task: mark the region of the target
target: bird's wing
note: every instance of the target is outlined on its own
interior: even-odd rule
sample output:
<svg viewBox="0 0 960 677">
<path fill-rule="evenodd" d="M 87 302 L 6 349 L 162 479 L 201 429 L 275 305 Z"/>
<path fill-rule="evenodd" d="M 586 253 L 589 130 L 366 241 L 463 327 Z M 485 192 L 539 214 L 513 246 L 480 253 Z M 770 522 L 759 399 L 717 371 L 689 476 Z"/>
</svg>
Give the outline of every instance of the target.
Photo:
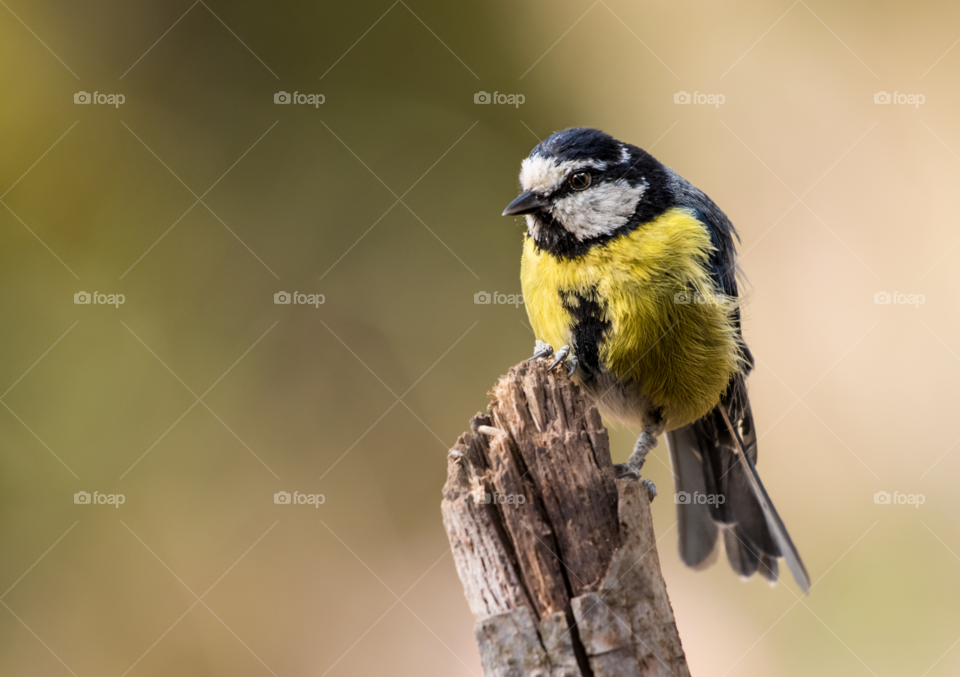
<svg viewBox="0 0 960 677">
<path fill-rule="evenodd" d="M 737 278 L 739 273 L 736 263 L 736 247 L 735 240 L 739 242 L 739 237 L 732 223 L 723 211 L 703 192 L 684 179 L 671 169 L 667 170 L 670 189 L 678 206 L 690 209 L 709 231 L 714 250 L 711 255 L 709 264 L 712 276 L 719 290 L 731 297 L 738 297 Z"/>
</svg>

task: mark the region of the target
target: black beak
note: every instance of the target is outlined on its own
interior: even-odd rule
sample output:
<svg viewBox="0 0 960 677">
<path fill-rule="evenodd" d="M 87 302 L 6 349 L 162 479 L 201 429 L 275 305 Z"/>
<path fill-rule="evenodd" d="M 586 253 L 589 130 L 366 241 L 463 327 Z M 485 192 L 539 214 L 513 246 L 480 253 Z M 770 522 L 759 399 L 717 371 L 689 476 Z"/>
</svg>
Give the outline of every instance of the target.
<svg viewBox="0 0 960 677">
<path fill-rule="evenodd" d="M 503 212 L 501 216 L 528 214 L 548 205 L 548 201 L 532 192 L 528 191 L 518 196 L 515 200 L 510 203 Z"/>
</svg>

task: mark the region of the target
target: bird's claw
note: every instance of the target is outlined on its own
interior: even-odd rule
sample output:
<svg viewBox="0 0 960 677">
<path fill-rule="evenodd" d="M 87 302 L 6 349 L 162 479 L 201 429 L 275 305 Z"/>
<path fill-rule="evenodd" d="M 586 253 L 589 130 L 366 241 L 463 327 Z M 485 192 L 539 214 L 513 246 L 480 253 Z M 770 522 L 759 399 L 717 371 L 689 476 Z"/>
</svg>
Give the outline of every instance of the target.
<svg viewBox="0 0 960 677">
<path fill-rule="evenodd" d="M 655 485 L 652 480 L 648 479 L 641 480 L 641 484 L 646 487 L 649 497 L 651 503 L 658 494 L 657 489 Z"/>
<path fill-rule="evenodd" d="M 535 346 L 534 354 L 526 361 L 532 361 L 544 357 L 555 356 L 555 358 L 548 368 L 548 371 L 551 371 L 562 362 L 567 362 L 567 377 L 572 376 L 578 367 L 578 360 L 572 353 L 569 345 L 561 347 L 557 352 L 550 344 L 537 339 Z"/>
<path fill-rule="evenodd" d="M 567 376 L 572 377 L 579 365 L 576 355 L 572 353 L 570 346 L 563 346 L 560 350 L 556 352 L 556 358 L 552 364 L 548 367 L 548 371 L 551 371 L 562 362 L 566 362 L 567 368 Z"/>
<path fill-rule="evenodd" d="M 651 479 L 641 479 L 640 469 L 628 463 L 623 464 L 615 464 L 614 467 L 616 479 L 620 479 L 632 481 L 639 481 L 641 485 L 645 487 L 648 493 L 651 502 L 658 495 L 657 488 Z"/>
<path fill-rule="evenodd" d="M 526 361 L 533 361 L 539 358 L 549 356 L 554 353 L 553 347 L 549 344 L 538 339 L 536 340 L 534 354 Z"/>
<path fill-rule="evenodd" d="M 555 359 L 548 368 L 548 371 L 552 371 L 556 366 L 565 360 L 570 353 L 570 349 L 569 345 L 565 345 L 558 350 L 555 354 Z"/>
</svg>

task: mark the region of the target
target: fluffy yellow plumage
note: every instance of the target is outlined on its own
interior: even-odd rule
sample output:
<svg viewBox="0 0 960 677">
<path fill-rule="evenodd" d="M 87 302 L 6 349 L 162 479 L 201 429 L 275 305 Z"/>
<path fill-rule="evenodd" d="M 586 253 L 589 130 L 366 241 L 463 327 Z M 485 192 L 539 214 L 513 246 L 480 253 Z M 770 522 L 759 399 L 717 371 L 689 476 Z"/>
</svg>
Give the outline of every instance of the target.
<svg viewBox="0 0 960 677">
<path fill-rule="evenodd" d="M 583 297 L 600 305 L 608 329 L 598 347 L 601 367 L 618 380 L 615 388 L 612 383 L 593 393 L 602 409 L 627 423 L 641 421 L 641 411 L 626 411 L 617 402 L 616 391 L 621 387 L 639 388 L 645 401 L 662 411 L 666 431 L 696 422 L 715 406 L 741 364 L 740 340 L 732 319 L 736 301 L 723 295 L 715 286 L 707 265 L 713 247 L 708 231 L 689 209 L 673 208 L 629 233 L 590 248 L 583 256 L 573 260 L 554 256 L 538 249 L 529 235 L 525 239 L 520 276 L 528 315 L 537 338 L 555 346 L 573 344 L 573 310 Z"/>
</svg>

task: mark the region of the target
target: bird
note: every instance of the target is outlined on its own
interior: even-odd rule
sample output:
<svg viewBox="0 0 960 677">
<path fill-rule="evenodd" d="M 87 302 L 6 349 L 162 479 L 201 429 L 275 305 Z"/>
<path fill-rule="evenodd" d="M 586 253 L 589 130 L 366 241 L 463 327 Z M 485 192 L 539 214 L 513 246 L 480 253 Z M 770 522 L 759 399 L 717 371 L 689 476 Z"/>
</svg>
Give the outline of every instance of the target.
<svg viewBox="0 0 960 677">
<path fill-rule="evenodd" d="M 716 561 L 722 540 L 730 566 L 744 581 L 757 572 L 772 585 L 779 579 L 778 562 L 782 557 L 803 593 L 810 591 L 810 577 L 756 470 L 757 436 L 745 382 L 755 363 L 742 335 L 736 245 L 740 238 L 729 218 L 707 195 L 644 150 L 593 128 L 579 127 L 558 131 L 538 144 L 520 164 L 520 194 L 502 211 L 504 216 L 523 215 L 526 223 L 521 264 L 521 284 L 525 307 L 537 341 L 532 359 L 553 358 L 551 369 L 563 362 L 570 376 L 607 417 L 642 430 L 627 462 L 614 466 L 617 478 L 646 482 L 653 498 L 657 488 L 639 475 L 647 455 L 662 435 L 667 439 L 675 481 L 680 557 L 686 565 L 701 570 Z"/>
</svg>

